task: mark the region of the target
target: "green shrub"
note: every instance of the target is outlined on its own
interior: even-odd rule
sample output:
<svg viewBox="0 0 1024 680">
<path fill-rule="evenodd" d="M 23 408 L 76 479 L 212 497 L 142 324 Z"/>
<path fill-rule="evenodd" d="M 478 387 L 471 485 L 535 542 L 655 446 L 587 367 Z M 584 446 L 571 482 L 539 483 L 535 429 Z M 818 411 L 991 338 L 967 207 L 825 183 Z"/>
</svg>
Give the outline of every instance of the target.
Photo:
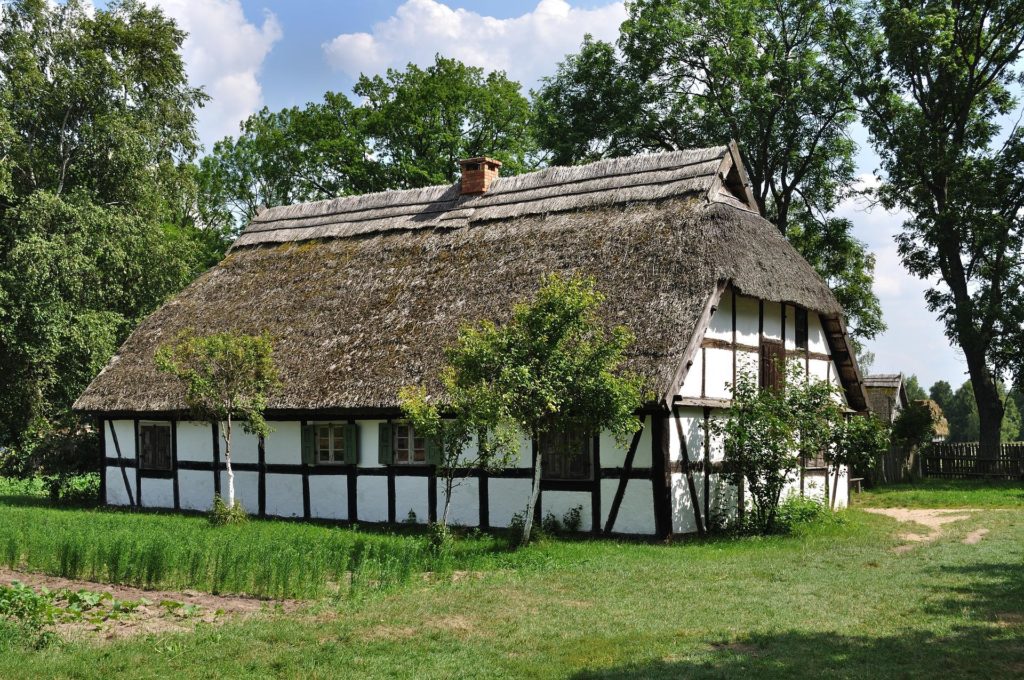
<svg viewBox="0 0 1024 680">
<path fill-rule="evenodd" d="M 776 518 L 776 531 L 780 533 L 788 533 L 800 526 L 820 521 L 831 516 L 831 512 L 826 505 L 819 501 L 809 497 L 794 494 L 789 496 L 779 505 Z"/>
<path fill-rule="evenodd" d="M 553 513 L 549 512 L 543 517 L 541 524 L 541 529 L 545 534 L 552 535 L 559 534 L 562 528 L 559 520 Z"/>
<path fill-rule="evenodd" d="M 233 507 L 228 507 L 219 494 L 214 496 L 213 506 L 209 514 L 209 520 L 212 525 L 216 526 L 220 526 L 244 524 L 249 520 L 248 515 L 240 502 L 236 499 Z"/>
<path fill-rule="evenodd" d="M 575 533 L 581 530 L 582 522 L 582 505 L 578 505 L 571 508 L 563 515 L 562 522 L 562 526 L 566 532 Z"/>
</svg>

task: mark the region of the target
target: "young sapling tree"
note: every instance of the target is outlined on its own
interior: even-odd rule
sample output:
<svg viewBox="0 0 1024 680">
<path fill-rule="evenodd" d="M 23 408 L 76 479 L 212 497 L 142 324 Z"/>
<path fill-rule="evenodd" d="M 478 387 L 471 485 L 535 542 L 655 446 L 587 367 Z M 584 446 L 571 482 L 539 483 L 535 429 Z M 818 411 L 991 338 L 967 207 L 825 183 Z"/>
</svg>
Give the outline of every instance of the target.
<svg viewBox="0 0 1024 680">
<path fill-rule="evenodd" d="M 240 506 L 235 499 L 234 478 L 231 461 L 233 424 L 239 419 L 245 431 L 264 437 L 271 432 L 263 416 L 270 394 L 280 385 L 272 355 L 273 345 L 269 334 L 254 336 L 226 332 L 201 336 L 187 332 L 180 335 L 175 342 L 160 347 L 156 355 L 157 368 L 176 376 L 185 386 L 185 400 L 189 411 L 199 419 L 225 423 L 222 434 L 228 485 L 227 509 L 231 511 Z"/>
<path fill-rule="evenodd" d="M 494 409 L 487 408 L 487 402 L 475 394 L 475 390 L 464 390 L 455 385 L 451 370 L 445 370 L 442 379 L 450 399 L 446 409 L 450 411 L 450 417 L 444 417 L 437 403 L 431 401 L 425 388 L 418 386 L 407 386 L 400 390 L 399 397 L 403 413 L 417 432 L 428 438 L 428 448 L 436 451 L 434 459 L 438 476 L 443 482 L 443 511 L 438 523 L 442 536 L 448 536 L 448 519 L 453 491 L 474 468 L 493 471 L 511 464 L 516 451 L 518 431 L 501 427 L 499 423 L 493 424 L 494 432 L 488 433 L 487 419 L 483 416 Z M 475 451 L 469 448 L 476 437 Z"/>
<path fill-rule="evenodd" d="M 591 278 L 552 275 L 542 278 L 541 287 L 533 300 L 516 305 L 509 321 L 500 327 L 489 321 L 462 328 L 455 346 L 448 351 L 449 376 L 445 381 L 464 398 L 476 423 L 500 444 L 509 432 L 524 434 L 536 442 L 545 434 L 567 435 L 571 438 L 607 431 L 624 443 L 641 425 L 635 414 L 645 398 L 642 379 L 621 369 L 625 351 L 634 339 L 629 330 L 621 325 L 607 330 L 597 312 L 604 299 Z M 532 486 L 520 544 L 529 543 L 542 474 L 542 456 L 534 457 Z"/>
</svg>

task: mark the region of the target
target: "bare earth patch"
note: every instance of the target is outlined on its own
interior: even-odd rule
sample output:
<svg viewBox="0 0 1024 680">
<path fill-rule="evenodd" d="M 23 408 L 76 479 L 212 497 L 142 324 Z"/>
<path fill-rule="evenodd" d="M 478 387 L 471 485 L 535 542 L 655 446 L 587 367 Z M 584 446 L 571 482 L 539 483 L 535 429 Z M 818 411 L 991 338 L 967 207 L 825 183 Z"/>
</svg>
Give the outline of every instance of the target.
<svg viewBox="0 0 1024 680">
<path fill-rule="evenodd" d="M 913 548 L 915 543 L 925 543 L 934 541 L 944 534 L 944 525 L 968 519 L 978 510 L 972 509 L 918 509 L 896 508 L 863 508 L 866 512 L 887 516 L 901 522 L 918 524 L 928 529 L 927 533 L 903 533 L 898 537 L 909 543 L 897 547 L 895 551 L 900 553 L 909 551 Z M 982 528 L 973 532 L 966 537 L 963 542 L 969 544 L 977 544 L 989 530 Z"/>
<path fill-rule="evenodd" d="M 963 544 L 972 545 L 979 543 L 984 536 L 990 531 L 986 528 L 980 528 L 971 532 L 963 539 Z"/>
<path fill-rule="evenodd" d="M 275 611 L 293 612 L 301 606 L 301 602 L 292 600 L 269 601 L 237 596 L 221 596 L 192 591 L 166 591 L 146 590 L 125 586 L 90 582 L 0 568 L 0 585 L 9 585 L 16 581 L 38 590 L 44 588 L 53 591 L 68 590 L 110 594 L 114 599 L 124 601 L 146 601 L 128 613 L 99 622 L 84 620 L 55 624 L 53 629 L 64 638 L 117 639 L 139 635 L 184 632 L 191 631 L 200 623 L 219 624 Z"/>
</svg>

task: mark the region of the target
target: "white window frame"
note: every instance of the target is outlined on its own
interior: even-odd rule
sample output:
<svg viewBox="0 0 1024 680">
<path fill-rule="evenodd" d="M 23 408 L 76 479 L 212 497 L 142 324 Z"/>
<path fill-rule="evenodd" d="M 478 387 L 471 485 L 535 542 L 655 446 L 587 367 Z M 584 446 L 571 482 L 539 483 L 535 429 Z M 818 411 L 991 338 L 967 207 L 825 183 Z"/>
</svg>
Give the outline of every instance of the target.
<svg viewBox="0 0 1024 680">
<path fill-rule="evenodd" d="M 345 428 L 348 423 L 342 422 L 327 421 L 310 423 L 314 429 L 314 441 L 313 446 L 314 452 L 314 465 L 345 465 Z M 328 428 L 328 460 L 321 459 L 321 428 Z"/>
<path fill-rule="evenodd" d="M 394 464 L 415 466 L 428 464 L 427 457 L 427 448 L 426 437 L 416 435 L 414 428 L 411 423 L 398 421 L 393 423 L 392 446 L 392 460 Z M 404 437 L 408 443 L 405 449 L 399 449 L 399 437 Z M 415 460 L 416 451 L 422 451 L 422 460 Z M 405 450 L 406 460 L 400 460 L 400 453 Z M 416 440 L 423 442 L 421 447 L 416 447 Z"/>
</svg>

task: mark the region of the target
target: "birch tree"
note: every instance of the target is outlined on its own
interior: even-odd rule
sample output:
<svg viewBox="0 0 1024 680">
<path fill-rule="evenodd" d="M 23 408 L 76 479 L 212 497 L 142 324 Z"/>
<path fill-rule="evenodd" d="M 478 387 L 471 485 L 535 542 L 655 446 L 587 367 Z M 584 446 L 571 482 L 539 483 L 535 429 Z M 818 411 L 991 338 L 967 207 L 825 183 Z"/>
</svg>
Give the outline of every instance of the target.
<svg viewBox="0 0 1024 680">
<path fill-rule="evenodd" d="M 271 432 L 263 416 L 270 394 L 280 385 L 272 355 L 273 347 L 269 335 L 252 336 L 226 332 L 202 336 L 189 333 L 182 334 L 174 343 L 162 346 L 155 357 L 158 368 L 175 376 L 184 384 L 186 406 L 196 418 L 224 423 L 222 435 L 225 447 L 225 460 L 228 483 L 228 509 L 236 508 L 233 472 L 231 462 L 233 428 L 238 420 L 246 432 L 264 437 Z"/>
</svg>

